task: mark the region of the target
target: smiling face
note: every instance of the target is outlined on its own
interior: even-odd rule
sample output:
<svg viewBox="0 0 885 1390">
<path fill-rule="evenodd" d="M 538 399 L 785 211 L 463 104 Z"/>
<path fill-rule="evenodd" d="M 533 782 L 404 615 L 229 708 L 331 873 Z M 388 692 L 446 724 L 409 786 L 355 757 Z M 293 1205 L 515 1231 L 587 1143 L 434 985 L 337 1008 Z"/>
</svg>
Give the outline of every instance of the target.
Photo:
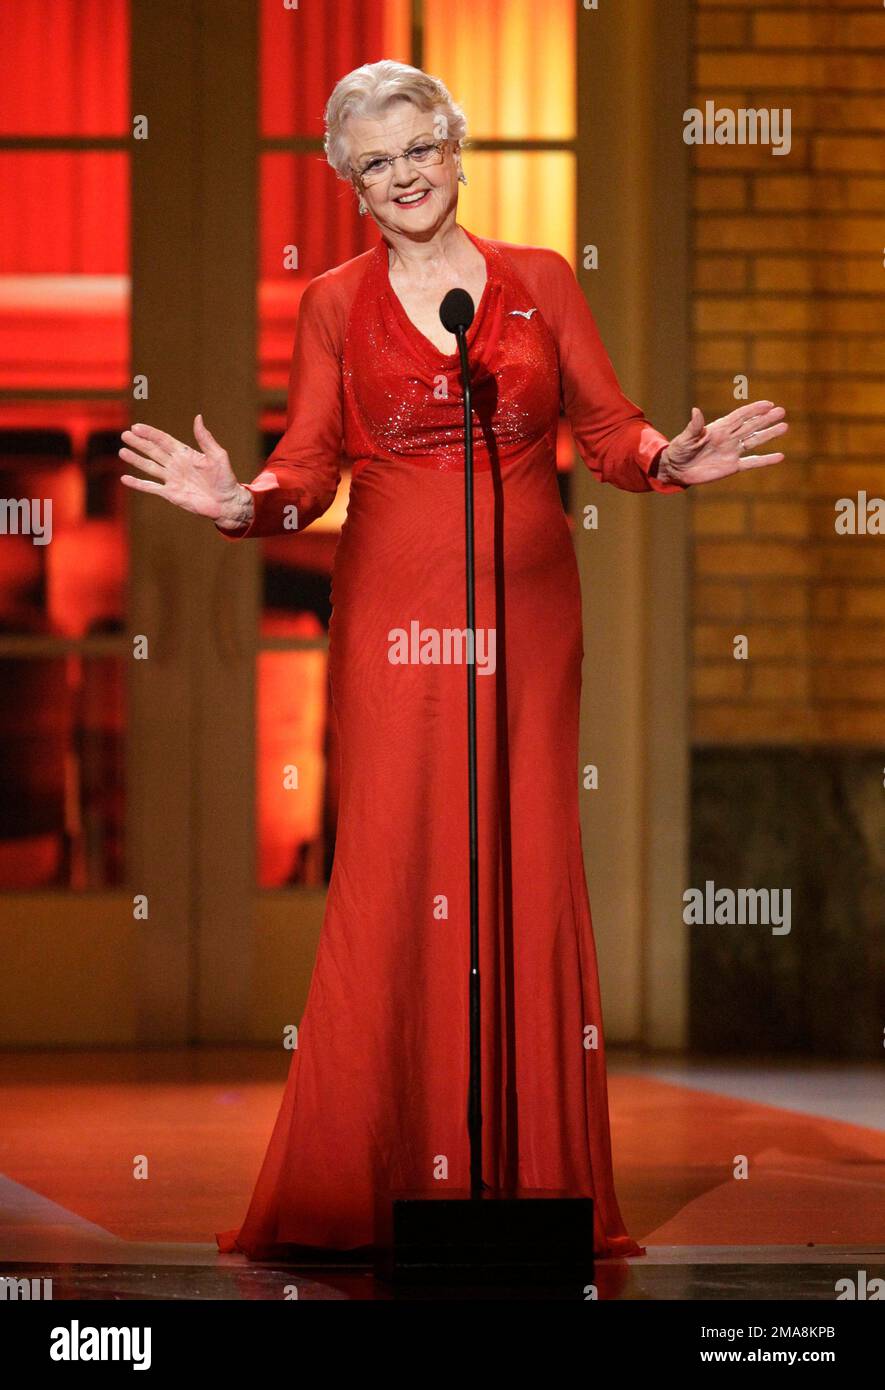
<svg viewBox="0 0 885 1390">
<path fill-rule="evenodd" d="M 423 240 L 432 237 L 446 219 L 457 207 L 458 167 L 450 144 L 445 146 L 441 163 L 419 167 L 399 158 L 379 181 L 357 190 L 365 201 L 372 216 L 383 230 L 411 235 Z M 364 169 L 373 156 L 399 154 L 417 145 L 433 143 L 437 140 L 432 113 L 422 112 L 410 102 L 402 100 L 393 104 L 381 118 L 371 119 L 350 117 L 347 126 L 353 169 Z"/>
</svg>

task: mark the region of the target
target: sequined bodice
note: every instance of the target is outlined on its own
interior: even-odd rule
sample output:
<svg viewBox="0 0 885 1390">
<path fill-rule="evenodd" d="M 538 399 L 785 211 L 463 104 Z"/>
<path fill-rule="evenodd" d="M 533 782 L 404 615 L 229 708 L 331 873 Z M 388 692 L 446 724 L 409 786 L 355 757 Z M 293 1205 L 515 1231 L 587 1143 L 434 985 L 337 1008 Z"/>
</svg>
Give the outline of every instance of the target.
<svg viewBox="0 0 885 1390">
<path fill-rule="evenodd" d="M 410 320 L 389 279 L 387 245 L 382 239 L 374 251 L 350 308 L 345 335 L 342 368 L 344 387 L 344 442 L 356 474 L 370 459 L 406 458 L 417 465 L 444 470 L 463 469 L 463 404 L 458 353 L 443 354 Z M 492 457 L 502 461 L 556 428 L 559 412 L 560 383 L 556 343 L 540 311 L 518 276 L 494 246 L 469 234 L 486 258 L 488 277 L 468 334 L 472 379 L 474 467 L 479 471 L 489 468 Z"/>
</svg>

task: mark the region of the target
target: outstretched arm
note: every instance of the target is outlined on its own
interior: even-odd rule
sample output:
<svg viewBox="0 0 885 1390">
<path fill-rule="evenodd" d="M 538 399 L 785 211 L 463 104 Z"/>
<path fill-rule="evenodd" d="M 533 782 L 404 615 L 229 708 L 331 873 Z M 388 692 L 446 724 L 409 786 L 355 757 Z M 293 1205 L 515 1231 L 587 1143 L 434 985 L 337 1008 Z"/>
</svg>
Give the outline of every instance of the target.
<svg viewBox="0 0 885 1390">
<path fill-rule="evenodd" d="M 342 414 L 339 364 L 333 323 L 316 301 L 322 291 L 313 280 L 302 295 L 290 372 L 286 432 L 257 477 L 249 484 L 239 483 L 226 450 L 213 436 L 198 413 L 194 420 L 194 433 L 200 447 L 196 449 L 157 427 L 140 422 L 121 432 L 120 457 L 149 476 L 143 478 L 133 474 L 121 475 L 120 482 L 132 490 L 152 493 L 189 512 L 211 518 L 222 535 L 231 540 L 304 528 L 330 507 L 339 484 L 342 443 Z"/>
<path fill-rule="evenodd" d="M 745 453 L 787 433 L 786 410 L 766 399 L 747 403 L 707 424 L 700 410 L 694 406 L 688 426 L 669 441 L 649 423 L 639 408 L 623 394 L 588 305 L 570 265 L 557 252 L 550 252 L 564 410 L 570 421 L 578 449 L 594 476 L 625 490 L 675 492 L 753 468 L 770 466 L 784 461 L 783 451 L 770 454 Z"/>
<path fill-rule="evenodd" d="M 595 319 L 569 263 L 559 253 L 550 251 L 551 301 L 554 307 L 554 329 L 559 352 L 562 402 L 579 452 L 592 474 L 599 480 L 629 491 L 682 492 L 687 486 L 659 473 L 661 456 L 669 441 L 645 417 L 641 409 L 624 395 L 597 328 Z"/>
<path fill-rule="evenodd" d="M 340 363 L 332 324 L 322 306 L 322 289 L 312 280 L 305 289 L 300 302 L 289 378 L 286 431 L 258 474 L 249 484 L 240 484 L 240 488 L 252 495 L 253 519 L 232 528 L 215 521 L 218 531 L 228 539 L 237 540 L 304 529 L 327 510 L 334 500 L 340 480 L 340 463 L 343 445 Z M 248 515 L 249 501 L 244 498 L 244 509 Z"/>
</svg>

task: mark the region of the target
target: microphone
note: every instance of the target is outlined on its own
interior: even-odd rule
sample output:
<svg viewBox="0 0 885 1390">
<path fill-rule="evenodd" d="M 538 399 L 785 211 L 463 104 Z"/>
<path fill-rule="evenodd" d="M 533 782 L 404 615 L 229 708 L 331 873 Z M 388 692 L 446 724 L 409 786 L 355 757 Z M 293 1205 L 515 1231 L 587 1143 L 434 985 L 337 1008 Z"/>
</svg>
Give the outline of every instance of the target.
<svg viewBox="0 0 885 1390">
<path fill-rule="evenodd" d="M 467 331 L 474 318 L 475 308 L 472 298 L 466 290 L 460 288 L 456 288 L 447 292 L 440 306 L 439 314 L 443 326 L 450 332 L 457 335 L 459 331 Z"/>
</svg>

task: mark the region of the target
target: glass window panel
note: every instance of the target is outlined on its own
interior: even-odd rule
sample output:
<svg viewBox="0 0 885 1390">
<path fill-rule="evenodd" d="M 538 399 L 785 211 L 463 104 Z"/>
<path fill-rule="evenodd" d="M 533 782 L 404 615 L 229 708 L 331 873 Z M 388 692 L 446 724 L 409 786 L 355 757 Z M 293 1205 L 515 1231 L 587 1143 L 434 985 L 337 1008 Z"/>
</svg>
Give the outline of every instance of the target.
<svg viewBox="0 0 885 1390">
<path fill-rule="evenodd" d="M 556 464 L 560 482 L 560 487 L 565 502 L 568 496 L 569 480 L 564 475 L 570 474 L 574 468 L 575 448 L 570 426 L 565 415 L 561 414 L 558 428 L 556 446 Z"/>
<path fill-rule="evenodd" d="M 0 184 L 5 192 L 0 207 L 0 274 L 121 275 L 129 273 L 129 163 L 127 153 L 95 151 L 6 151 L 0 152 Z"/>
<path fill-rule="evenodd" d="M 484 139 L 570 139 L 575 137 L 575 0 L 485 0 L 424 0 L 424 69 L 442 79 L 466 115 L 469 137 Z"/>
<path fill-rule="evenodd" d="M 270 153 L 262 156 L 260 164 L 260 275 L 258 308 L 260 365 L 259 386 L 265 389 L 286 389 L 298 304 L 305 285 L 318 274 L 369 249 L 378 241 L 378 227 L 368 218 L 357 215 L 354 192 L 335 176 L 322 154 L 295 155 Z"/>
<path fill-rule="evenodd" d="M 328 693 L 327 654 L 322 650 L 266 651 L 258 655 L 257 799 L 259 885 L 263 888 L 321 885 L 328 881 L 334 844 L 334 828 L 337 816 L 337 754 Z M 322 623 L 307 613 L 299 620 L 281 619 L 278 636 L 322 637 Z"/>
<path fill-rule="evenodd" d="M 0 135 L 122 136 L 129 132 L 129 0 L 4 0 L 0 7 L 0 53 L 3 57 L 3 79 L 0 83 Z"/>
<path fill-rule="evenodd" d="M 47 658 L 0 657 L 0 891 L 54 888 L 88 890 L 118 886 L 124 882 L 124 720 L 126 657 L 64 655 Z"/>
<path fill-rule="evenodd" d="M 545 246 L 559 251 L 574 267 L 575 247 L 575 156 L 570 152 L 484 152 L 468 149 L 464 151 L 463 166 L 469 183 L 460 190 L 458 221 L 478 235 L 515 243 Z"/>
<path fill-rule="evenodd" d="M 60 402 L 0 407 L 0 633 L 77 637 L 122 631 L 128 567 L 127 524 L 130 492 L 118 481 L 125 468 L 117 455 L 126 421 L 120 403 Z"/>
<path fill-rule="evenodd" d="M 385 58 L 409 62 L 411 0 L 335 0 L 333 21 L 326 0 L 303 0 L 296 10 L 285 7 L 281 0 L 261 0 L 260 75 L 261 132 L 265 137 L 296 136 L 323 137 L 323 111 L 336 82 L 353 68 Z"/>
<path fill-rule="evenodd" d="M 0 206 L 0 377 L 5 388 L 122 389 L 128 382 L 130 325 L 129 236 L 129 159 L 124 154 L 0 152 L 0 182 L 5 190 Z"/>
</svg>

